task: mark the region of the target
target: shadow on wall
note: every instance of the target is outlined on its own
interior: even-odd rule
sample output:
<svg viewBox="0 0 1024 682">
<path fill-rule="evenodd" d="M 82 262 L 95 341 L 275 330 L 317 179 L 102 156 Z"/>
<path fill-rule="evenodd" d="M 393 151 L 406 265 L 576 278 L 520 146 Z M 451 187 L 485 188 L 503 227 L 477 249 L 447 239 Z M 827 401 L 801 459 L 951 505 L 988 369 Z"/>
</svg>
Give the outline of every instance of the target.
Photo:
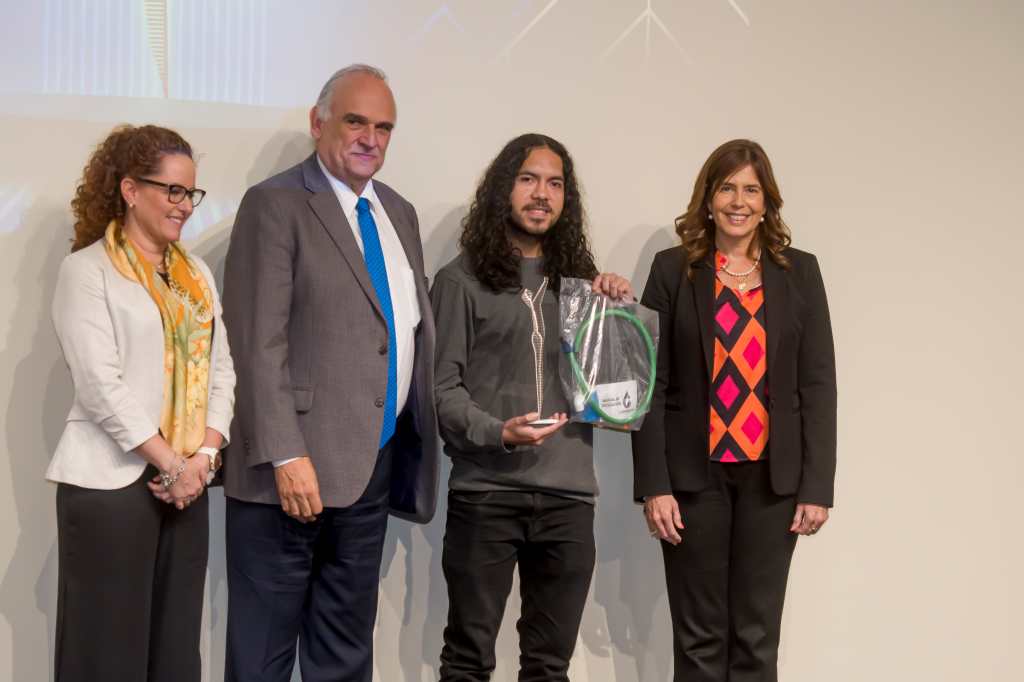
<svg viewBox="0 0 1024 682">
<path fill-rule="evenodd" d="M 623 273 L 630 276 L 636 295 L 641 297 L 649 275 L 650 269 L 656 254 L 661 251 L 678 245 L 680 241 L 676 235 L 673 226 L 656 226 L 642 225 L 630 229 L 623 232 L 623 236 L 615 247 L 616 252 L 628 252 L 635 242 L 638 235 L 649 235 L 637 257 L 637 261 L 633 273 Z"/>
<path fill-rule="evenodd" d="M 447 482 L 450 471 L 450 460 L 442 454 L 440 477 L 440 487 L 436 515 L 429 524 L 419 525 L 391 518 L 384 546 L 381 570 L 382 585 L 395 569 L 394 564 L 400 544 L 404 551 L 404 584 L 401 593 L 401 628 L 398 633 L 397 658 L 404 682 L 420 682 L 423 678 L 436 679 L 439 672 L 439 660 L 447 611 L 448 598 L 441 562 L 447 505 Z M 377 641 L 375 671 L 382 680 L 380 661 L 381 655 L 389 651 Z M 391 592 L 383 589 L 379 599 L 394 601 Z"/>
<path fill-rule="evenodd" d="M 601 490 L 595 516 L 595 535 L 598 553 L 592 591 L 593 601 L 585 613 L 580 634 L 583 644 L 593 656 L 612 659 L 608 665 L 614 669 L 614 679 L 647 682 L 662 682 L 671 678 L 672 644 L 661 554 L 658 544 L 649 537 L 640 506 L 633 502 L 631 448 L 629 435 L 606 430 L 597 430 L 595 436 L 595 466 Z M 640 250 L 634 272 L 621 274 L 629 276 L 636 292 L 640 297 L 655 253 L 676 244 L 671 231 L 661 227 L 638 226 L 623 232 L 623 237 L 615 247 L 616 252 L 630 252 L 639 235 L 650 235 Z"/>
<path fill-rule="evenodd" d="M 13 368 L 9 401 L 5 418 L 5 434 L 19 532 L 14 552 L 0 586 L 0 609 L 11 626 L 12 680 L 36 680 L 52 678 L 57 595 L 57 548 L 55 534 L 55 486 L 44 480 L 44 471 L 61 435 L 73 394 L 72 381 L 63 361 L 50 318 L 50 309 L 60 262 L 70 252 L 71 222 L 66 207 L 36 204 L 28 210 L 21 229 L 2 237 L 4 254 L 19 254 L 12 284 L 16 301 L 0 362 L 0 367 Z M 42 400 L 24 398 L 42 393 Z M 42 641 L 49 643 L 45 650 L 40 649 Z"/>
<path fill-rule="evenodd" d="M 247 175 L 247 183 L 250 187 L 301 162 L 313 152 L 312 138 L 309 133 L 292 130 L 281 130 L 276 132 L 264 146 L 255 160 Z"/>
<path fill-rule="evenodd" d="M 246 177 L 248 188 L 304 160 L 312 151 L 311 139 L 309 135 L 295 131 L 277 131 L 260 151 Z M 233 214 L 206 232 L 201 240 L 192 246 L 192 251 L 204 259 L 213 272 L 219 288 L 223 282 L 224 265 L 230 238 L 230 232 L 234 219 Z"/>
<path fill-rule="evenodd" d="M 447 485 L 451 461 L 442 453 L 437 511 L 433 520 L 424 526 L 391 519 L 384 545 L 381 572 L 382 582 L 392 573 L 399 546 L 403 548 L 405 581 L 401 608 L 402 620 L 397 653 L 403 681 L 408 682 L 421 682 L 426 671 L 428 679 L 436 679 L 439 669 L 439 659 L 447 610 L 447 592 L 441 564 L 447 504 Z M 429 227 L 421 224 L 421 234 L 426 234 L 423 245 L 425 270 L 430 280 L 437 270 L 455 256 L 461 219 L 469 208 L 458 206 L 448 211 L 437 224 Z M 385 591 L 379 597 L 388 601 L 392 596 Z M 425 541 L 427 548 L 419 549 Z"/>
<path fill-rule="evenodd" d="M 421 224 L 421 233 L 426 234 L 424 241 L 424 255 L 425 269 L 428 276 L 432 281 L 434 274 L 453 259 L 459 252 L 458 241 L 461 234 L 461 222 L 467 214 L 469 209 L 469 205 L 460 205 L 448 210 L 436 225 L 427 232 Z"/>
</svg>

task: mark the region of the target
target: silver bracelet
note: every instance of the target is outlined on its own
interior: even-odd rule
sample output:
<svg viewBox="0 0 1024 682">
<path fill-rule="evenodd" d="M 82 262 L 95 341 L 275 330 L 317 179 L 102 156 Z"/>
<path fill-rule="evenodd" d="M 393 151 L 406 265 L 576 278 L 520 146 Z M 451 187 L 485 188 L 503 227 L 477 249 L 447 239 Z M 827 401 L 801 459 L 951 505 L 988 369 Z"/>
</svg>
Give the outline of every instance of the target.
<svg viewBox="0 0 1024 682">
<path fill-rule="evenodd" d="M 179 462 L 175 471 L 171 474 L 164 472 L 160 472 L 160 477 L 162 485 L 165 491 L 169 491 L 177 481 L 186 468 L 186 463 L 184 457 L 179 457 Z"/>
</svg>

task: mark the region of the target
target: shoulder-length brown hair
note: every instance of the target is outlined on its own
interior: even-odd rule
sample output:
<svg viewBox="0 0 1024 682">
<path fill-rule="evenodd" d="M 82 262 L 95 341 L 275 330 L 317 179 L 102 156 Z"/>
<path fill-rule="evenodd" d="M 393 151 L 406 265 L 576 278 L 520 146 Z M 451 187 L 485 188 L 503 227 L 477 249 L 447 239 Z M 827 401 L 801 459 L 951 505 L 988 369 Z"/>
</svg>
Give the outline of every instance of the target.
<svg viewBox="0 0 1024 682">
<path fill-rule="evenodd" d="M 111 219 L 123 220 L 127 209 L 119 187 L 124 177 L 140 177 L 158 172 L 161 159 L 168 154 L 183 154 L 193 159 L 192 147 L 175 131 L 158 126 L 148 125 L 138 127 L 124 125 L 116 128 L 97 146 L 87 163 L 71 204 L 72 211 L 75 218 L 72 251 L 77 251 L 101 239 Z"/>
<path fill-rule="evenodd" d="M 676 233 L 680 236 L 686 257 L 688 278 L 693 279 L 693 266 L 706 258 L 714 248 L 715 224 L 713 218 L 709 217 L 711 198 L 731 176 L 748 165 L 753 168 L 762 187 L 765 201 L 764 221 L 757 227 L 757 235 L 750 245 L 752 258 L 757 252 L 766 253 L 780 268 L 789 269 L 789 262 L 782 252 L 791 242 L 791 232 L 781 216 L 783 201 L 769 160 L 763 148 L 756 142 L 744 139 L 736 139 L 723 144 L 713 151 L 702 167 L 696 180 L 689 204 L 685 212 L 675 220 Z"/>
</svg>

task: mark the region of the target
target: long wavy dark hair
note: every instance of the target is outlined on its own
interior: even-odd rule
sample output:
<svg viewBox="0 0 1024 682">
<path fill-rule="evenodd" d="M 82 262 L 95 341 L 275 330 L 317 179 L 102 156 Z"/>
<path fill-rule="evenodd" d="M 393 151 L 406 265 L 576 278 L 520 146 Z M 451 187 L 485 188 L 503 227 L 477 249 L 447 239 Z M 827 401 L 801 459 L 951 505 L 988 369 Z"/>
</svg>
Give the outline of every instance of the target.
<svg viewBox="0 0 1024 682">
<path fill-rule="evenodd" d="M 467 216 L 462 220 L 462 232 L 459 243 L 471 270 L 478 280 L 493 291 L 517 290 L 521 287 L 519 266 L 520 256 L 508 237 L 508 228 L 512 219 L 510 197 L 517 174 L 530 152 L 535 149 L 548 148 L 562 159 L 564 180 L 564 206 L 559 219 L 542 238 L 541 245 L 544 261 L 544 272 L 553 288 L 557 290 L 561 277 L 593 278 L 598 274 L 585 229 L 585 215 L 573 162 L 566 148 L 556 140 L 544 134 L 523 134 L 508 142 L 484 173 Z"/>
<path fill-rule="evenodd" d="M 96 148 L 87 162 L 71 203 L 72 211 L 75 218 L 72 252 L 90 245 L 101 238 L 111 220 L 124 220 L 126 209 L 120 186 L 124 177 L 140 177 L 157 172 L 163 157 L 169 154 L 181 154 L 193 159 L 192 147 L 176 131 L 153 125 L 136 126 L 124 125 L 115 128 Z"/>
<path fill-rule="evenodd" d="M 675 219 L 676 232 L 680 236 L 686 256 L 688 277 L 693 280 L 693 265 L 705 259 L 714 248 L 715 222 L 709 215 L 710 200 L 730 176 L 749 165 L 753 168 L 763 189 L 765 201 L 764 222 L 760 224 L 750 245 L 751 257 L 756 256 L 758 250 L 767 255 L 780 267 L 787 269 L 791 266 L 782 251 L 791 244 L 791 232 L 781 215 L 783 200 L 769 160 L 763 148 L 756 142 L 744 139 L 736 139 L 723 144 L 713 151 L 702 167 L 696 180 L 690 201 L 685 213 Z"/>
</svg>

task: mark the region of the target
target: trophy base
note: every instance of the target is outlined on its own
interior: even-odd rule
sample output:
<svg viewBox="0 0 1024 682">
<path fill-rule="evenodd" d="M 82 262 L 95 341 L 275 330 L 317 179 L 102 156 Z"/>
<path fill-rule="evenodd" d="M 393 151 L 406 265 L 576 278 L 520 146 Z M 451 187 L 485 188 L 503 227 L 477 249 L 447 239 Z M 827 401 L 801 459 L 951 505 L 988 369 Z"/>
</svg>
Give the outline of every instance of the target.
<svg viewBox="0 0 1024 682">
<path fill-rule="evenodd" d="M 528 422 L 528 425 L 533 426 L 544 426 L 551 425 L 559 423 L 559 420 L 553 419 L 547 418 L 549 419 L 539 419 Z"/>
</svg>

